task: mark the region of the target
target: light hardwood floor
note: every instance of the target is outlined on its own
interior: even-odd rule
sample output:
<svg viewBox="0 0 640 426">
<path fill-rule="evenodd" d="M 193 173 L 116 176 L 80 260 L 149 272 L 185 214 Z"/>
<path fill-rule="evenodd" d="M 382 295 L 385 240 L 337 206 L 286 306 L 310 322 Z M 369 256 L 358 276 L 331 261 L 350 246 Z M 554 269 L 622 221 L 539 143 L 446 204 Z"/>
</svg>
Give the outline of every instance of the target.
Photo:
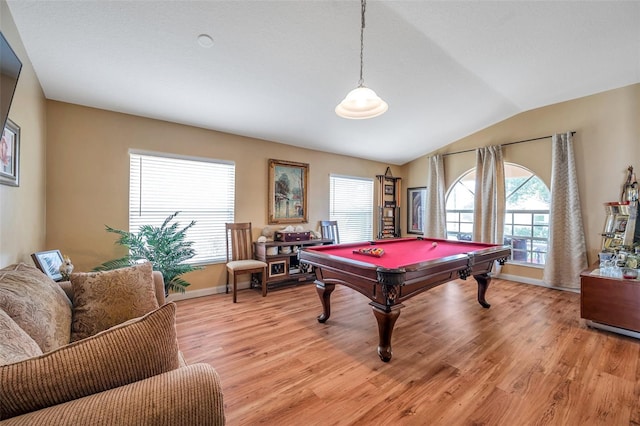
<svg viewBox="0 0 640 426">
<path fill-rule="evenodd" d="M 578 294 L 494 279 L 486 296 L 492 308 L 484 309 L 477 303 L 475 280 L 450 282 L 406 301 L 396 325 L 392 339 L 393 359 L 385 364 L 376 356 L 377 325 L 366 297 L 339 285 L 332 295 L 332 316 L 325 325 L 315 321 L 322 309 L 313 284 L 272 291 L 265 299 L 255 290 L 239 291 L 237 304 L 231 303 L 231 295 L 216 295 L 178 302 L 177 327 L 180 347 L 189 363 L 205 362 L 215 366 L 222 380 L 228 425 L 591 425 L 640 425 L 640 344 L 638 340 L 588 328 L 580 318 Z"/>
</svg>

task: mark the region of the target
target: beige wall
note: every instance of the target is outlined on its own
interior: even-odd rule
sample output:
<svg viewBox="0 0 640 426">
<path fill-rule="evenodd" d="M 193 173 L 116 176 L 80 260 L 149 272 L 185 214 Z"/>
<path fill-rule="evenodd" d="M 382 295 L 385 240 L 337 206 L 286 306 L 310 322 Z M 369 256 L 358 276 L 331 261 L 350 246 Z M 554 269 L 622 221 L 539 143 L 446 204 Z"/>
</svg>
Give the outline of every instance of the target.
<svg viewBox="0 0 640 426">
<path fill-rule="evenodd" d="M 19 261 L 31 263 L 30 254 L 43 248 L 45 239 L 45 157 L 46 126 L 45 101 L 41 88 L 25 50 L 5 1 L 0 0 L 0 29 L 22 62 L 23 66 L 11 108 L 9 118 L 21 128 L 20 137 L 20 154 L 19 187 L 0 185 L 0 267 Z"/>
<path fill-rule="evenodd" d="M 254 239 L 267 223 L 268 158 L 309 163 L 309 228 L 316 230 L 318 221 L 329 217 L 329 174 L 338 174 L 371 178 L 386 171 L 386 164 L 292 147 L 286 145 L 149 119 L 53 101 L 47 101 L 48 136 L 47 177 L 47 247 L 56 247 L 69 256 L 79 270 L 87 270 L 122 253 L 114 245 L 115 237 L 104 230 L 105 224 L 122 229 L 128 228 L 128 201 L 129 149 L 136 149 L 234 161 L 236 165 L 236 221 L 249 221 L 254 224 Z M 191 283 L 190 291 L 220 286 L 225 283 L 225 265 L 213 265 L 184 277 Z M 400 173 L 396 168 L 391 168 L 394 174 Z"/>
<path fill-rule="evenodd" d="M 0 0 L 0 29 L 22 60 L 24 65 L 9 117 L 21 127 L 20 188 L 0 185 L 0 267 L 18 261 L 30 262 L 29 253 L 56 247 L 71 257 L 79 270 L 86 270 L 119 254 L 112 235 L 104 231 L 105 224 L 121 228 L 127 228 L 128 149 L 132 148 L 230 160 L 236 163 L 237 180 L 236 221 L 253 221 L 256 233 L 267 223 L 267 159 L 272 158 L 310 163 L 309 224 L 314 230 L 318 221 L 328 217 L 329 173 L 368 177 L 385 172 L 386 164 L 291 147 L 286 145 L 148 119 L 45 100 L 5 1 Z M 604 222 L 603 202 L 618 200 L 626 168 L 630 164 L 640 168 L 640 84 L 631 86 L 522 113 L 446 146 L 440 152 L 452 152 L 494 144 L 501 144 L 575 129 L 575 151 L 589 261 L 594 261 L 600 245 L 600 235 Z M 550 140 L 504 147 L 505 159 L 529 168 L 550 183 Z M 404 178 L 402 188 L 426 185 L 428 155 L 399 167 L 392 167 L 393 174 Z M 185 277 L 193 284 L 190 290 L 215 287 L 224 284 L 224 268 L 219 264 Z M 474 153 L 447 156 L 445 164 L 447 187 L 463 172 L 474 167 Z M 516 267 L 506 266 L 503 272 L 533 279 L 541 277 L 540 269 Z M 406 209 L 403 205 L 402 228 L 406 229 Z"/>
<path fill-rule="evenodd" d="M 575 158 L 580 190 L 583 220 L 590 263 L 595 261 L 601 244 L 600 234 L 603 229 L 605 218 L 603 202 L 618 201 L 627 167 L 631 164 L 640 172 L 640 83 L 630 86 L 525 112 L 455 142 L 438 151 L 440 153 L 455 152 L 478 147 L 529 139 L 572 130 L 577 132 L 574 138 Z M 503 151 L 505 160 L 525 166 L 537 174 L 549 185 L 551 177 L 551 139 L 506 146 Z M 448 189 L 461 174 L 475 166 L 475 154 L 474 152 L 445 156 L 446 185 Z M 404 165 L 403 170 L 407 186 L 425 186 L 427 177 L 428 157 L 435 152 Z M 504 273 L 538 279 L 542 278 L 542 270 L 509 265 L 502 269 Z"/>
</svg>

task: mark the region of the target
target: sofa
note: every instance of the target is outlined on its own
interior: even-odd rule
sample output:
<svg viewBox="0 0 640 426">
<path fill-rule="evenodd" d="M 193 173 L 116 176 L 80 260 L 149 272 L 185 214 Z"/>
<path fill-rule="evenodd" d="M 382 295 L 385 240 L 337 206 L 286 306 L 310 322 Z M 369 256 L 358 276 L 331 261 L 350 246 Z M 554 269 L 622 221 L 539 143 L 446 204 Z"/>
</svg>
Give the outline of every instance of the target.
<svg viewBox="0 0 640 426">
<path fill-rule="evenodd" d="M 161 274 L 152 271 L 149 262 L 112 271 L 72 274 L 68 282 L 57 283 L 33 266 L 21 263 L 0 269 L 0 425 L 221 425 L 225 423 L 222 391 L 218 373 L 208 364 L 186 364 L 178 348 L 175 324 L 176 303 L 165 303 L 164 286 Z"/>
</svg>

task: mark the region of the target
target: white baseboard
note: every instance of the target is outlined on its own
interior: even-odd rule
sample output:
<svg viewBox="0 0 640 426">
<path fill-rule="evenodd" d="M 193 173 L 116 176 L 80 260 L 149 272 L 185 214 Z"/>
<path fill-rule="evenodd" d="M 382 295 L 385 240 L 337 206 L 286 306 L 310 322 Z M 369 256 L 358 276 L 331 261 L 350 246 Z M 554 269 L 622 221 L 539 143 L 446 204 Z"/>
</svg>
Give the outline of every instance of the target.
<svg viewBox="0 0 640 426">
<path fill-rule="evenodd" d="M 590 320 L 586 320 L 586 324 L 590 327 L 599 329 L 635 338 L 640 340 L 640 333 L 634 331 L 616 327 L 596 322 Z"/>
<path fill-rule="evenodd" d="M 207 296 L 216 294 L 225 293 L 225 285 L 215 287 L 197 290 L 187 291 L 184 293 L 172 293 L 167 297 L 167 301 L 175 301 Z M 574 292 L 579 293 L 579 289 L 572 289 L 550 286 L 546 284 L 541 280 L 518 276 L 516 275 L 505 274 L 499 273 L 501 274 L 492 274 L 492 277 L 527 284 L 540 286 L 552 289 Z M 246 289 L 250 288 L 250 284 L 248 280 L 247 281 L 238 283 L 238 289 Z"/>
<path fill-rule="evenodd" d="M 226 293 L 226 285 L 221 286 L 213 287 L 204 289 L 188 291 L 188 290 L 184 293 L 172 293 L 167 297 L 166 301 L 176 301 L 206 296 L 217 294 Z M 246 289 L 250 288 L 250 283 L 248 280 L 244 282 L 238 282 L 237 286 L 239 290 L 240 289 Z"/>
<path fill-rule="evenodd" d="M 550 286 L 543 282 L 542 280 L 524 277 L 519 276 L 515 275 L 505 274 L 499 273 L 501 274 L 493 275 L 491 276 L 497 278 L 521 283 L 535 285 L 557 290 L 568 291 L 576 293 L 580 293 L 580 289 L 575 289 L 560 287 Z"/>
</svg>

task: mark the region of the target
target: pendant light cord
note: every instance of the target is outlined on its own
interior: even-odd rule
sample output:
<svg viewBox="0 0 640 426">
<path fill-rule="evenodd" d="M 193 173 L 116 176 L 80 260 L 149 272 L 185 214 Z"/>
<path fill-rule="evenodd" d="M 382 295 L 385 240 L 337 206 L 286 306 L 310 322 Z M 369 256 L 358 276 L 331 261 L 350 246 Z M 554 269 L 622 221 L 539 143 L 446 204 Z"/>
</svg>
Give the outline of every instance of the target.
<svg viewBox="0 0 640 426">
<path fill-rule="evenodd" d="M 365 25 L 366 0 L 361 0 L 361 32 L 360 39 L 361 43 L 360 56 L 360 77 L 358 87 L 364 87 L 363 72 L 363 51 L 364 47 L 363 36 Z"/>
<path fill-rule="evenodd" d="M 358 87 L 348 92 L 346 97 L 336 106 L 335 111 L 338 116 L 349 119 L 367 119 L 376 117 L 386 112 L 388 108 L 387 103 L 383 100 L 371 89 L 364 86 L 364 34 L 365 22 L 366 0 L 361 0 L 361 18 L 360 49 L 360 78 L 358 83 Z"/>
</svg>

